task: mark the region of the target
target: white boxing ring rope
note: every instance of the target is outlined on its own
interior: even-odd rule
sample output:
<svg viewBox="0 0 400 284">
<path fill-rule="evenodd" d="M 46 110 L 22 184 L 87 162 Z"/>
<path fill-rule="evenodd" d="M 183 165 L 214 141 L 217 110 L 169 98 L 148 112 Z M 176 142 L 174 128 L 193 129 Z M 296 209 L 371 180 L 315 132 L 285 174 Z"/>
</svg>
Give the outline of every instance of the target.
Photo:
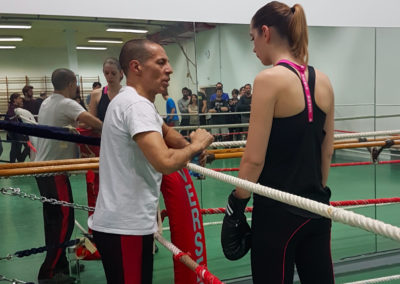
<svg viewBox="0 0 400 284">
<path fill-rule="evenodd" d="M 216 179 L 247 190 L 273 199 L 317 214 L 333 220 L 334 221 L 360 228 L 391 239 L 400 242 L 400 228 L 394 226 L 356 213 L 339 208 L 331 206 L 311 200 L 264 186 L 257 184 L 215 171 L 190 163 L 188 163 L 186 167 L 190 170 L 203 175 Z"/>
<path fill-rule="evenodd" d="M 358 138 L 363 137 L 380 136 L 391 135 L 400 134 L 400 130 L 384 130 L 382 131 L 363 132 L 355 133 L 336 134 L 334 136 L 335 139 L 339 139 Z"/>
<path fill-rule="evenodd" d="M 400 275 L 393 275 L 391 276 L 383 277 L 372 279 L 359 281 L 353 282 L 347 282 L 343 284 L 364 284 L 381 283 L 386 282 L 394 280 L 398 280 L 400 279 Z"/>
<path fill-rule="evenodd" d="M 201 125 L 183 126 L 174 126 L 173 128 L 176 130 L 195 130 L 200 128 L 204 129 L 221 128 L 233 128 L 248 127 L 249 125 L 249 123 L 237 123 L 235 124 L 225 124 Z"/>
<path fill-rule="evenodd" d="M 176 255 L 182 252 L 182 251 L 173 244 L 165 239 L 157 232 L 155 233 L 154 234 L 154 238 L 158 241 L 165 247 L 175 255 Z"/>
<path fill-rule="evenodd" d="M 400 134 L 400 130 L 387 130 L 383 131 L 367 132 L 352 133 L 340 134 L 336 134 L 334 135 L 334 139 L 339 139 L 358 138 L 363 137 L 380 136 L 391 135 Z M 215 142 L 210 145 L 210 147 L 218 147 L 239 146 L 245 146 L 247 141 L 243 140 L 241 141 L 235 141 L 219 142 Z"/>
</svg>

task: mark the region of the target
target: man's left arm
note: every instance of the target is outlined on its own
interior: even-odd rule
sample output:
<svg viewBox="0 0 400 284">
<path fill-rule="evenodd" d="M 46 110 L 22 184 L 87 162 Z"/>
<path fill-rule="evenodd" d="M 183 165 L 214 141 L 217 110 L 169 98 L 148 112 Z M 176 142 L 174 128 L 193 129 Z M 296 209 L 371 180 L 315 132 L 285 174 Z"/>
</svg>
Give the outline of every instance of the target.
<svg viewBox="0 0 400 284">
<path fill-rule="evenodd" d="M 183 148 L 189 144 L 190 144 L 181 134 L 171 127 L 170 127 L 164 123 L 162 127 L 163 137 L 166 144 L 169 148 L 179 149 Z"/>
<path fill-rule="evenodd" d="M 171 127 L 170 127 L 164 123 L 162 127 L 163 137 L 166 144 L 169 148 L 177 149 L 181 149 L 185 147 L 190 144 L 181 134 Z M 198 160 L 200 165 L 204 167 L 206 163 L 207 157 L 207 150 L 203 150 L 199 156 Z"/>
</svg>

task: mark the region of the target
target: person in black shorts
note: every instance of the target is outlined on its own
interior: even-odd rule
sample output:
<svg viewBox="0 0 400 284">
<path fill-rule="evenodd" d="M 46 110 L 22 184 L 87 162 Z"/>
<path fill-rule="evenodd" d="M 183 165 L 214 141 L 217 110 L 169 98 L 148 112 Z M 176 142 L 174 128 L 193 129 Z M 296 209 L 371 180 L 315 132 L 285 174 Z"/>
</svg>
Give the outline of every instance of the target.
<svg viewBox="0 0 400 284">
<path fill-rule="evenodd" d="M 326 186 L 333 150 L 334 110 L 334 99 L 332 87 L 328 76 L 308 65 L 308 42 L 306 18 L 302 6 L 296 3 L 292 8 L 274 0 L 258 10 L 252 19 L 250 29 L 251 39 L 254 43 L 254 52 L 263 64 L 273 66 L 260 72 L 255 78 L 254 85 L 248 137 L 245 151 L 240 164 L 239 178 L 260 184 L 329 205 L 330 189 Z M 330 244 L 331 240 L 331 220 L 254 193 L 251 230 L 246 221 L 244 209 L 252 193 L 237 187 L 229 196 L 227 209 L 222 228 L 221 239 L 223 250 L 227 258 L 233 260 L 242 257 L 251 248 L 251 262 L 253 283 L 293 283 L 294 267 L 296 266 L 301 283 L 334 283 Z"/>
</svg>

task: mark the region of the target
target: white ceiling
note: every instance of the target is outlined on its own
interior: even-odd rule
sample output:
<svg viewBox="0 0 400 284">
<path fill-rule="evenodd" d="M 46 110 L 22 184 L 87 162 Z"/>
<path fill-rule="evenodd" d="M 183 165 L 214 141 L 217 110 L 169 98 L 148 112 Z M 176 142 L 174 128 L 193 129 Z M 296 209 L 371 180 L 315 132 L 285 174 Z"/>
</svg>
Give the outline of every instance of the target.
<svg viewBox="0 0 400 284">
<path fill-rule="evenodd" d="M 17 23 L 19 22 L 32 24 L 32 28 L 27 30 L 17 29 L 0 29 L 0 36 L 23 36 L 23 42 L 1 42 L 0 45 L 15 45 L 18 47 L 30 47 L 34 48 L 47 47 L 54 48 L 66 46 L 66 38 L 65 31 L 69 30 L 73 31 L 76 45 L 95 46 L 105 46 L 114 44 L 94 43 L 88 43 L 88 38 L 110 38 L 121 39 L 124 41 L 135 38 L 143 38 L 164 31 L 174 29 L 185 24 L 183 23 L 161 21 L 127 20 L 104 18 L 76 17 L 44 16 L 22 15 L 14 15 L 0 14 L 0 23 Z M 118 33 L 105 31 L 108 26 L 131 26 L 148 30 L 149 34 Z M 192 26 L 186 23 L 186 28 Z"/>
</svg>

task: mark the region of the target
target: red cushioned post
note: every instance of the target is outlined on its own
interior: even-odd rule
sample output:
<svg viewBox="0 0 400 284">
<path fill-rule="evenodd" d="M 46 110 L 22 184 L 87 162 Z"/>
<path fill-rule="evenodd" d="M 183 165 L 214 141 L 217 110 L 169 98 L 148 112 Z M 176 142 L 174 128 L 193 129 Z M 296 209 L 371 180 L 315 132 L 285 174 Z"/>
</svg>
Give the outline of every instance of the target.
<svg viewBox="0 0 400 284">
<path fill-rule="evenodd" d="M 161 186 L 161 191 L 163 195 L 170 225 L 171 238 L 171 242 L 184 252 L 190 254 L 192 259 L 200 265 L 207 265 L 205 240 L 202 216 L 197 195 L 188 170 L 184 169 L 169 175 L 164 175 Z M 197 275 L 177 259 L 174 259 L 174 274 L 175 284 L 184 284 L 199 283 Z"/>
</svg>

